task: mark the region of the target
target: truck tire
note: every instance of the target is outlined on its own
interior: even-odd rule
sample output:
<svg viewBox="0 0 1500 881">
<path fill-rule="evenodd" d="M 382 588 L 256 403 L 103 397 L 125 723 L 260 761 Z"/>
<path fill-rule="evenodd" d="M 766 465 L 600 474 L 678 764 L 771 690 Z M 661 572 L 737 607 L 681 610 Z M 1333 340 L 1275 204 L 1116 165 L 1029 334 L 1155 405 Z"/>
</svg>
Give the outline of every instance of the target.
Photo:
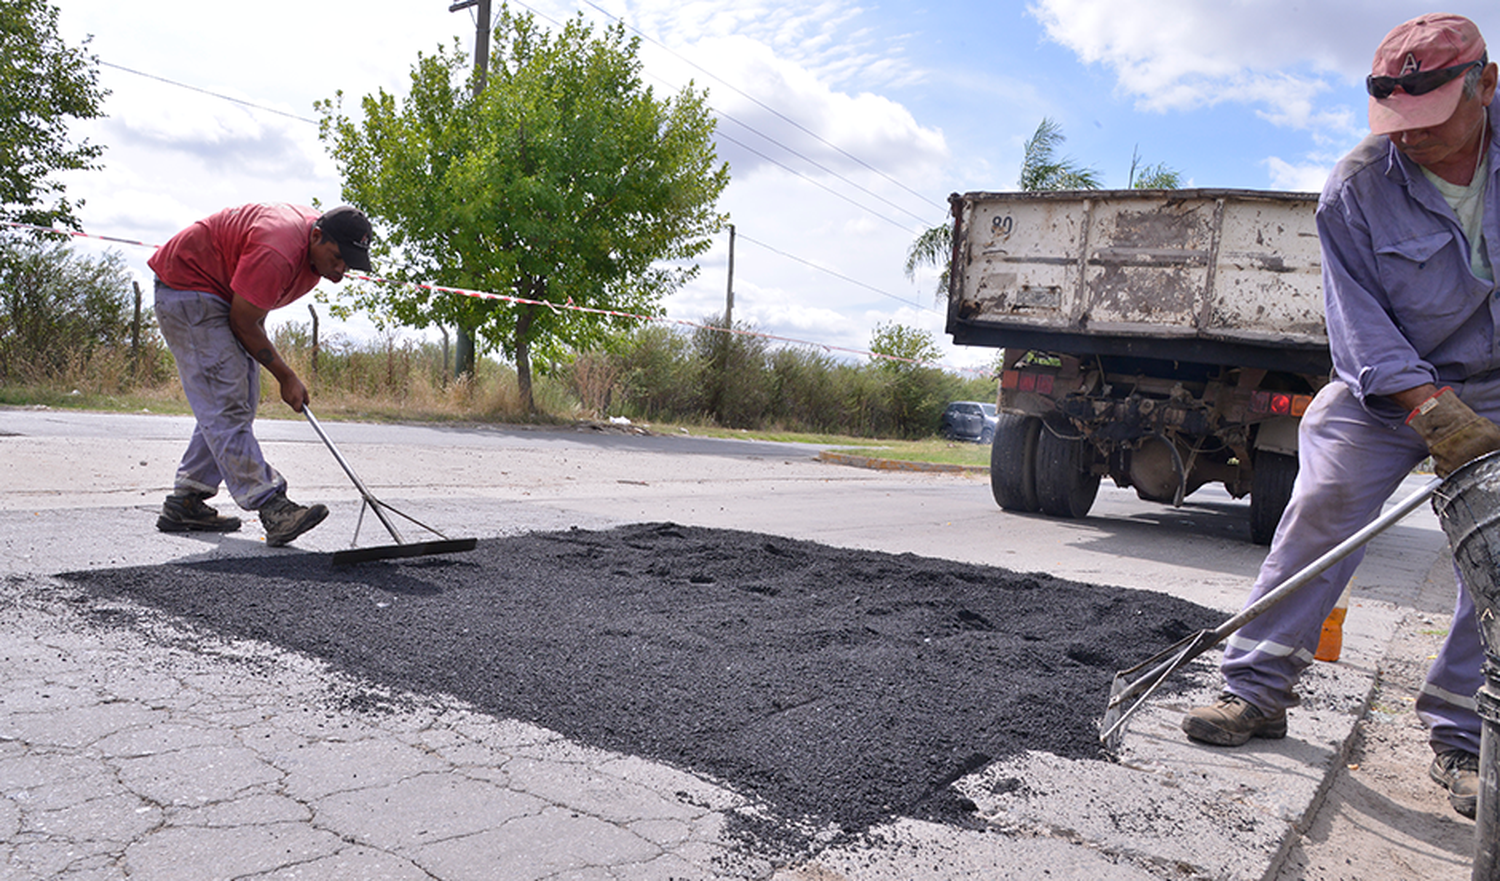
<svg viewBox="0 0 1500 881">
<path fill-rule="evenodd" d="M 1285 508 L 1289 501 L 1293 484 L 1298 472 L 1298 461 L 1296 456 L 1260 450 L 1256 452 L 1251 484 L 1250 513 L 1250 525 L 1251 539 L 1254 544 L 1266 546 L 1270 544 Z"/>
<path fill-rule="evenodd" d="M 1042 428 L 1039 418 L 1010 413 L 1000 413 L 995 427 L 991 452 L 990 477 L 992 493 L 996 502 L 1002 509 L 1022 513 L 1037 513 L 1040 509 L 1036 485 L 1037 441 Z"/>
<path fill-rule="evenodd" d="M 1092 470 L 1093 451 L 1091 445 L 1084 438 L 1062 437 L 1043 426 L 1037 444 L 1036 491 L 1041 511 L 1049 516 L 1073 519 L 1080 519 L 1086 516 L 1096 497 L 1101 477 Z"/>
</svg>

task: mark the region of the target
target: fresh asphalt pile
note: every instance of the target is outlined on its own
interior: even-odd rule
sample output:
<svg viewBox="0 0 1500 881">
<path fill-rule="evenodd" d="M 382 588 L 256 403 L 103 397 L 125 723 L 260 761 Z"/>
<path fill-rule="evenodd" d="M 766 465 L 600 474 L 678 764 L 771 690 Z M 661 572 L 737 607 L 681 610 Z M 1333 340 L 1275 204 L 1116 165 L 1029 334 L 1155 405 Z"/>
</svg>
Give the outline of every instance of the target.
<svg viewBox="0 0 1500 881">
<path fill-rule="evenodd" d="M 600 531 L 568 530 L 481 541 L 472 553 L 332 567 L 326 554 L 281 554 L 74 573 L 62 576 L 104 596 L 122 596 L 162 609 L 218 634 L 261 640 L 324 659 L 334 667 L 392 689 L 449 693 L 497 716 L 533 722 L 586 744 L 670 763 L 717 779 L 767 806 L 776 817 L 856 835 L 897 815 L 963 824 L 969 812 L 948 784 L 990 761 L 1032 749 L 1074 759 L 1099 758 L 1098 723 L 1114 672 L 1192 632 L 1217 625 L 1221 614 L 1171 597 L 923 557 L 844 549 L 761 534 L 656 523 Z M 777 852 L 806 847 L 788 823 L 748 823 L 740 829 Z"/>
</svg>

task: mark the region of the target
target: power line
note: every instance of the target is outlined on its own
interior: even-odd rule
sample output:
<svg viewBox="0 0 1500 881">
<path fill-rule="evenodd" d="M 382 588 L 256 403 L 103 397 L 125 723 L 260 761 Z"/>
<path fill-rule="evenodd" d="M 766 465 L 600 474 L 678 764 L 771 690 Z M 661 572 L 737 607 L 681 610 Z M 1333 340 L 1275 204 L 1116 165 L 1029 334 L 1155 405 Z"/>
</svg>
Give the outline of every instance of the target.
<svg viewBox="0 0 1500 881">
<path fill-rule="evenodd" d="M 715 111 L 723 118 L 733 122 L 783 149 L 812 166 L 840 180 L 899 211 L 908 215 L 925 225 L 925 218 L 870 190 L 763 133 L 732 116 L 716 109 Z"/>
<path fill-rule="evenodd" d="M 903 190 L 944 211 L 946 207 L 938 204 L 905 186 L 889 176 L 732 85 L 722 78 L 683 57 L 661 43 L 590 3 L 597 10 L 669 53 L 750 100 L 776 116 L 853 161 L 875 173 Z M 749 124 L 718 108 L 710 106 L 710 110 L 721 119 L 730 121 L 853 188 L 915 219 L 925 231 L 928 227 L 926 219 L 840 173 L 827 167 Z M 817 182 L 760 152 L 754 150 L 720 132 L 722 136 L 757 156 L 816 184 Z M 516 5 L 559 27 L 562 23 L 520 0 L 516 0 Z M 656 80 L 671 88 L 678 87 L 660 76 L 649 74 Z M 880 216 L 868 207 L 841 196 L 860 209 Z M 831 193 L 828 187 L 817 184 Z M 912 230 L 902 226 L 907 233 Z"/>
<path fill-rule="evenodd" d="M 736 232 L 738 238 L 751 243 L 786 258 L 805 265 L 846 282 L 871 291 L 880 295 L 923 310 L 937 313 L 938 310 L 932 308 L 887 292 L 868 284 L 849 277 L 778 249 L 749 237 L 737 227 Z"/>
<path fill-rule="evenodd" d="M 724 139 L 759 157 L 820 188 L 860 209 L 897 227 L 908 233 L 913 232 L 908 226 L 886 216 L 879 214 L 860 204 L 851 198 L 812 178 L 760 152 L 738 140 L 722 132 L 717 132 L 716 136 Z"/>
<path fill-rule="evenodd" d="M 605 10 L 590 0 L 580 0 L 608 18 L 617 22 L 687 64 L 711 77 L 743 97 L 856 163 L 880 176 L 897 187 L 939 209 L 945 211 L 946 207 L 935 202 L 928 197 L 908 187 L 879 169 L 857 157 L 791 118 L 687 58 Z"/>
<path fill-rule="evenodd" d="M 317 121 L 286 112 L 183 83 L 163 77 L 139 71 L 106 61 L 99 60 L 100 66 L 112 68 L 145 78 L 154 80 L 259 110 L 275 114 L 306 123 L 317 125 Z"/>
</svg>

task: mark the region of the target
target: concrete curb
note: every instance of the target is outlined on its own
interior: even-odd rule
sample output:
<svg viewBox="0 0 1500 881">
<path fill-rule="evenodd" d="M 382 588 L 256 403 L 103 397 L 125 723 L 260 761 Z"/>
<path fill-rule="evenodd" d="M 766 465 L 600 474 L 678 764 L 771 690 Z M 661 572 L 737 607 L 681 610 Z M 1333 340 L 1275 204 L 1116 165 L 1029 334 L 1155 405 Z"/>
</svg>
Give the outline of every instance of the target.
<svg viewBox="0 0 1500 881">
<path fill-rule="evenodd" d="M 875 458 L 830 451 L 822 451 L 816 457 L 818 461 L 870 469 L 892 471 L 935 472 L 948 472 L 978 474 L 989 474 L 989 468 L 984 466 L 970 466 L 951 464 Z"/>
</svg>

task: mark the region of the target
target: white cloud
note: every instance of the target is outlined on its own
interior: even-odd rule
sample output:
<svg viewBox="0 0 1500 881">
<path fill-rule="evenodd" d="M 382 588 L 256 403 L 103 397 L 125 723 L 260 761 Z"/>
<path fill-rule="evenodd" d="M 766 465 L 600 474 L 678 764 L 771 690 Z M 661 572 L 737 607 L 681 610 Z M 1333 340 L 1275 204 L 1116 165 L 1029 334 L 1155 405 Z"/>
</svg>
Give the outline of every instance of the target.
<svg viewBox="0 0 1500 881">
<path fill-rule="evenodd" d="M 1273 189 L 1303 192 L 1321 192 L 1325 182 L 1333 166 L 1333 162 L 1325 163 L 1310 162 L 1298 164 L 1293 164 L 1276 157 L 1269 157 L 1264 163 L 1268 169 Z"/>
<path fill-rule="evenodd" d="M 730 161 L 737 178 L 771 161 L 808 173 L 856 173 L 872 166 L 895 178 L 917 178 L 948 159 L 948 148 L 941 131 L 920 125 L 908 109 L 874 92 L 847 93 L 813 70 L 777 54 L 773 46 L 743 35 L 705 38 L 675 54 L 647 52 L 647 70 L 674 91 L 693 80 L 696 88 L 709 91 L 709 106 L 719 114 L 720 156 Z"/>
<path fill-rule="evenodd" d="M 1376 46 L 1390 27 L 1430 9 L 1409 0 L 1271 0 L 1207 3 L 1196 0 L 1037 0 L 1028 9 L 1041 22 L 1049 38 L 1076 53 L 1086 63 L 1104 65 L 1115 74 L 1120 91 L 1135 98 L 1144 110 L 1180 111 L 1227 102 L 1251 103 L 1269 122 L 1295 128 L 1317 128 L 1336 121 L 1339 111 L 1318 109 L 1318 100 L 1333 91 L 1341 97 L 1366 74 Z M 1482 28 L 1493 7 L 1481 7 L 1470 13 Z"/>
</svg>

